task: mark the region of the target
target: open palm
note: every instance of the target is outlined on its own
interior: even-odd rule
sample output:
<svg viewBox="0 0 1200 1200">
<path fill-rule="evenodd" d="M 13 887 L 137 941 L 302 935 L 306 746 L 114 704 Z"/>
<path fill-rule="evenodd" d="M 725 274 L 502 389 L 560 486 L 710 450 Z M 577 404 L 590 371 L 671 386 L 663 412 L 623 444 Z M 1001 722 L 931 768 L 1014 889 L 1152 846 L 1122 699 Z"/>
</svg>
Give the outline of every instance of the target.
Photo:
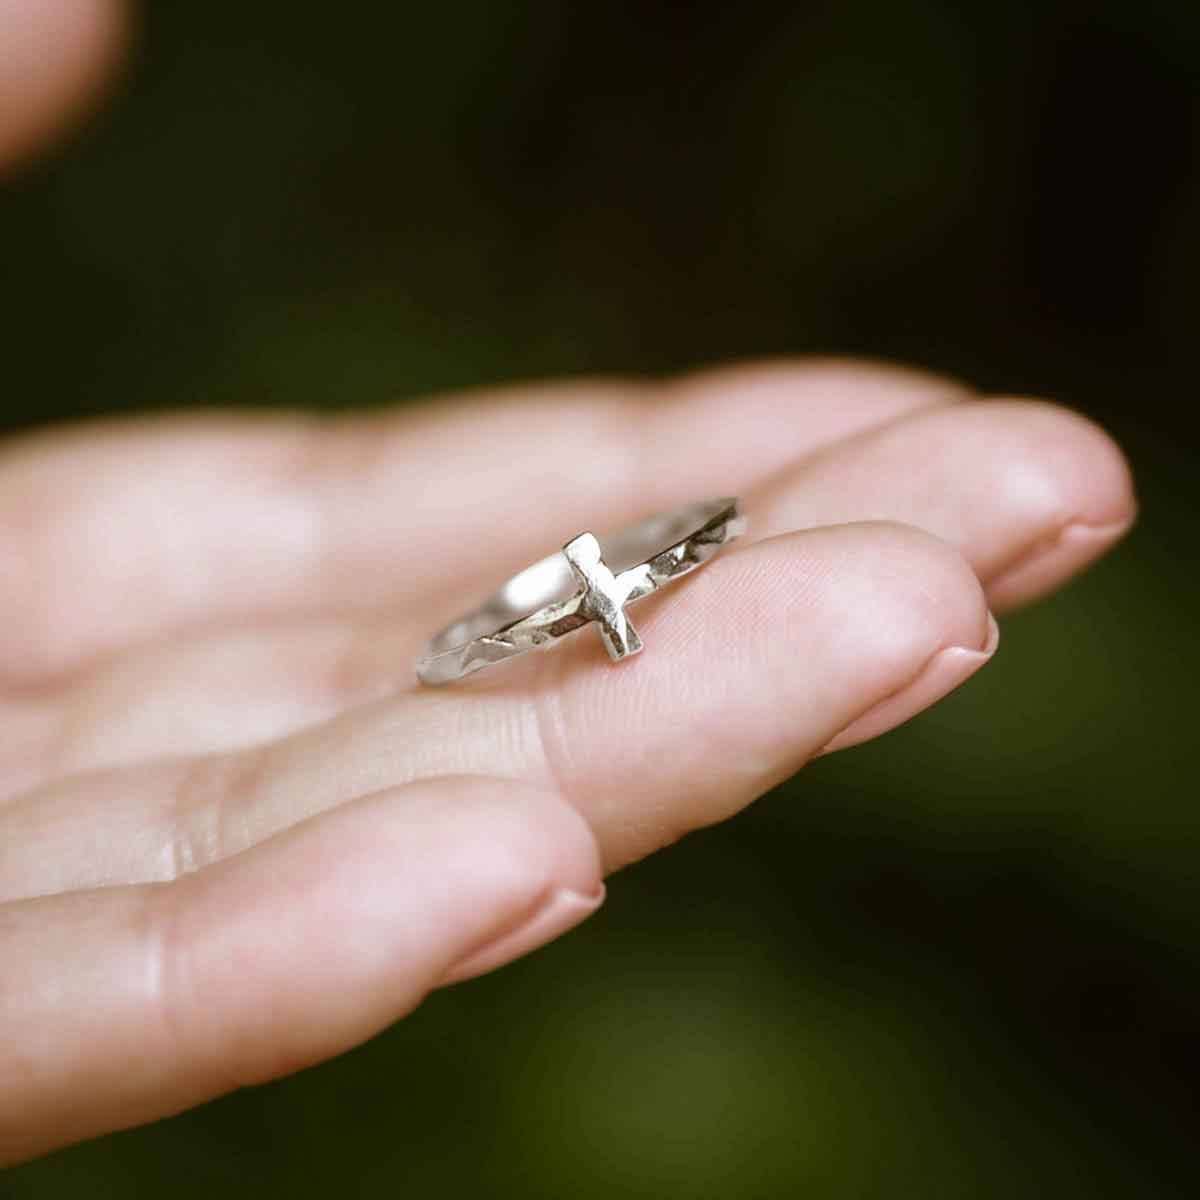
<svg viewBox="0 0 1200 1200">
<path fill-rule="evenodd" d="M 813 756 L 885 732 L 936 700 L 986 662 L 997 642 L 990 615 L 1052 589 L 1108 547 L 1132 521 L 1129 472 L 1108 437 L 1078 417 L 1043 403 L 974 399 L 962 386 L 925 374 L 842 361 L 716 370 L 667 383 L 564 383 L 327 422 L 301 416 L 165 418 L 29 436 L 0 453 L 0 1162 L 157 1117 L 343 1051 L 413 1009 L 430 990 L 498 966 L 565 931 L 601 903 L 604 873 L 737 811 Z M 751 527 L 744 541 L 638 612 L 648 652 L 615 668 L 588 635 L 437 692 L 417 687 L 410 666 L 427 634 L 516 569 L 586 528 L 605 528 L 715 493 L 741 494 Z M 99 3 L 59 0 L 55 38 L 36 75 L 0 55 L 0 91 L 26 100 L 4 108 L 0 150 L 13 155 L 46 132 L 109 58 L 117 26 Z M 56 10 L 54 3 L 9 2 L 0 19 Z"/>
</svg>

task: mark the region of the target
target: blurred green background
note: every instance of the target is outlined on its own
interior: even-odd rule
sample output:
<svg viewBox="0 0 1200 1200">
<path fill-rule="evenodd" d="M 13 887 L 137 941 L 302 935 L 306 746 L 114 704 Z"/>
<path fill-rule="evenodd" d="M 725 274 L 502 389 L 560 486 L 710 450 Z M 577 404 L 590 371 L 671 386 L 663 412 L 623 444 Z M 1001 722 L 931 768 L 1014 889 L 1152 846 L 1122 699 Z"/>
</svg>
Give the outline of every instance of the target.
<svg viewBox="0 0 1200 1200">
<path fill-rule="evenodd" d="M 1051 603 L 1009 620 L 998 661 L 953 699 L 879 743 L 818 762 L 738 819 L 616 877 L 604 913 L 556 946 L 481 982 L 435 995 L 414 1017 L 342 1060 L 154 1126 L 63 1152 L 0 1177 L 1 1196 L 415 1195 L 549 1197 L 1194 1196 L 1200 1066 L 1195 729 L 1196 340 L 1200 259 L 1200 7 L 1194 0 L 796 3 L 444 4 L 166 1 L 142 7 L 142 36 L 116 98 L 81 135 L 0 187 L 0 338 L 8 428 L 102 412 L 187 405 L 378 405 L 438 389 L 567 372 L 664 371 L 735 356 L 833 350 L 898 358 L 961 374 L 984 388 L 1054 395 L 1096 416 L 1123 440 L 1134 462 L 1145 512 L 1139 531 L 1108 561 Z"/>
</svg>

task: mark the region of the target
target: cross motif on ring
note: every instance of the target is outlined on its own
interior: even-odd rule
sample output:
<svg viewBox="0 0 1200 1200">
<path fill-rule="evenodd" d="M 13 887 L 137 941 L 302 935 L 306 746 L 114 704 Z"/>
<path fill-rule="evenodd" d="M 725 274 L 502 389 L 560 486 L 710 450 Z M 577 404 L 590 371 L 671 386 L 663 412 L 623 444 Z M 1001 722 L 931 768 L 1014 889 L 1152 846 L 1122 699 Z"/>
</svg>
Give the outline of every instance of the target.
<svg viewBox="0 0 1200 1200">
<path fill-rule="evenodd" d="M 578 609 L 579 615 L 596 621 L 602 639 L 611 658 L 616 662 L 643 650 L 643 641 L 625 614 L 626 604 L 653 589 L 646 565 L 635 567 L 614 575 L 603 559 L 598 541 L 592 533 L 584 532 L 565 545 L 562 551 L 582 588 Z"/>
</svg>

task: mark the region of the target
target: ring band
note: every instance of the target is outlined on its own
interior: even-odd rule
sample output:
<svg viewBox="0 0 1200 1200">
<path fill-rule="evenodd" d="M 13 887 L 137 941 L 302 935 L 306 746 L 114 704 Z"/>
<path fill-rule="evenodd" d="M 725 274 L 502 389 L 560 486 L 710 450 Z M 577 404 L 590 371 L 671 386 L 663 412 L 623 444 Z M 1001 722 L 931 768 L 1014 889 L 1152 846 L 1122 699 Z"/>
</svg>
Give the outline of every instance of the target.
<svg viewBox="0 0 1200 1200">
<path fill-rule="evenodd" d="M 463 616 L 435 635 L 416 662 L 417 677 L 425 684 L 437 685 L 451 682 L 490 665 L 543 646 L 593 621 L 614 662 L 639 652 L 644 644 L 625 614 L 626 606 L 699 567 L 746 529 L 736 498 L 719 498 L 657 515 L 602 540 L 587 531 L 570 540 L 562 549 L 518 573 L 477 609 Z"/>
</svg>

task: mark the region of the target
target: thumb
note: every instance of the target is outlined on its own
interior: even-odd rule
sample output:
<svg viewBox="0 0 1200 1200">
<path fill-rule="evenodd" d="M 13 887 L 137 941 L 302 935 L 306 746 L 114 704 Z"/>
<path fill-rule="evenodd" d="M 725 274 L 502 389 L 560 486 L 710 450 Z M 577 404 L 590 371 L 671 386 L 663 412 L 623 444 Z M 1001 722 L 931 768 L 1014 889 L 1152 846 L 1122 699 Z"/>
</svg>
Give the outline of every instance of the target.
<svg viewBox="0 0 1200 1200">
<path fill-rule="evenodd" d="M 168 1115 L 243 1085 L 264 1082 L 348 1049 L 415 1008 L 432 988 L 500 965 L 556 936 L 594 911 L 604 897 L 597 848 L 583 819 L 554 796 L 512 782 L 461 778 L 424 782 L 370 796 L 305 822 L 256 847 L 177 882 L 64 893 L 0 907 L 0 1166 L 76 1140 Z"/>
<path fill-rule="evenodd" d="M 84 107 L 110 69 L 125 38 L 129 10 L 123 0 L 0 0 L 0 165 L 27 152 Z"/>
</svg>

